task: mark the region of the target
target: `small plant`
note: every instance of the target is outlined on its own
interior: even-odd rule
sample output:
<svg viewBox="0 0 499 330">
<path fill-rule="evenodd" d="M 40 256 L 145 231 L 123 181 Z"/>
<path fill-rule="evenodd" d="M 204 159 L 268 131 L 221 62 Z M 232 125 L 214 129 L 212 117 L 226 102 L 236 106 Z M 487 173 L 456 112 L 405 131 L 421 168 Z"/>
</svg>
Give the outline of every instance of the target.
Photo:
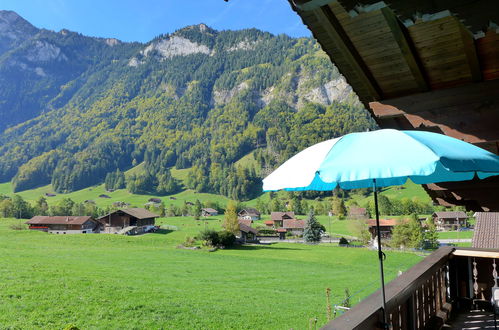
<svg viewBox="0 0 499 330">
<path fill-rule="evenodd" d="M 326 301 L 327 315 L 327 319 L 329 322 L 332 318 L 332 312 L 330 296 L 331 296 L 331 290 L 330 288 L 326 288 Z"/>
<path fill-rule="evenodd" d="M 345 307 L 350 308 L 351 306 L 350 297 L 350 293 L 348 288 L 345 288 L 345 299 L 343 301 L 342 305 Z"/>
<path fill-rule="evenodd" d="M 65 328 L 64 326 L 64 330 L 79 330 L 79 329 L 76 325 L 72 324 L 68 324 Z"/>
<path fill-rule="evenodd" d="M 339 241 L 339 245 L 349 245 L 349 242 L 346 238 L 342 237 L 341 237 Z"/>
<path fill-rule="evenodd" d="M 186 247 L 191 247 L 195 245 L 196 241 L 194 238 L 187 236 L 183 244 L 182 245 Z"/>
<path fill-rule="evenodd" d="M 9 227 L 13 230 L 24 230 L 27 228 L 22 224 L 13 224 Z"/>
</svg>

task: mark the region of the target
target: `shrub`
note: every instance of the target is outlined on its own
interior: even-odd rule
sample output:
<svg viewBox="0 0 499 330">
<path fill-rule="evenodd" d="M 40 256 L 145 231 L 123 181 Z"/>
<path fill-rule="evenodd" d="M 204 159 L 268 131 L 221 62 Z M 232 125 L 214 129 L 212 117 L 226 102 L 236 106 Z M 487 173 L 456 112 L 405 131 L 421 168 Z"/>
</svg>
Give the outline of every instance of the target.
<svg viewBox="0 0 499 330">
<path fill-rule="evenodd" d="M 196 241 L 194 238 L 187 236 L 184 243 L 182 244 L 186 247 L 191 247 L 195 245 Z"/>
<path fill-rule="evenodd" d="M 277 233 L 275 229 L 267 228 L 263 228 L 265 229 L 259 229 L 258 231 L 260 235 L 266 235 L 270 236 L 273 235 L 277 235 Z"/>
<path fill-rule="evenodd" d="M 235 235 L 233 233 L 223 230 L 225 231 L 221 231 L 218 233 L 219 239 L 219 244 L 227 248 L 233 246 L 236 239 Z"/>
<path fill-rule="evenodd" d="M 339 244 L 342 245 L 349 245 L 349 243 L 347 239 L 343 237 L 341 237 L 339 241 Z"/>
<path fill-rule="evenodd" d="M 212 229 L 206 229 L 200 232 L 200 238 L 207 243 L 205 244 L 207 245 L 216 246 L 220 243 L 220 239 L 219 234 L 218 232 Z"/>
</svg>

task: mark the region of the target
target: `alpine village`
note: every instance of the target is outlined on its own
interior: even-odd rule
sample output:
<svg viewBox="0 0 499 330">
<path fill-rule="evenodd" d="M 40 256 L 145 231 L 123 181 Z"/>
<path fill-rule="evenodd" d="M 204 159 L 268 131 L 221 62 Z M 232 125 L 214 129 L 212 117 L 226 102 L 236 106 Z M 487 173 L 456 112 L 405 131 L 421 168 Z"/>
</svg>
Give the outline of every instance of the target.
<svg viewBox="0 0 499 330">
<path fill-rule="evenodd" d="M 499 2 L 490 0 L 361 0 L 276 0 L 270 1 L 212 0 L 222 9 L 219 18 L 165 32 L 145 42 L 88 36 L 80 32 L 34 24 L 17 12 L 0 7 L 0 329 L 498 329 L 499 307 Z M 279 15 L 292 17 L 310 36 L 297 37 L 255 29 L 213 28 L 226 12 L 243 14 L 244 6 L 266 7 L 280 2 Z M 49 1 L 63 13 L 70 1 Z"/>
</svg>

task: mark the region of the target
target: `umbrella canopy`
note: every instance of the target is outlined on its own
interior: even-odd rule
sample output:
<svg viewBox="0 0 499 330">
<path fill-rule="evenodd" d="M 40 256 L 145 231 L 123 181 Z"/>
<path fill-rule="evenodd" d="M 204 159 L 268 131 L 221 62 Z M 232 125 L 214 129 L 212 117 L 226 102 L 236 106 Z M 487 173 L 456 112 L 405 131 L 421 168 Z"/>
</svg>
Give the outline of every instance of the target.
<svg viewBox="0 0 499 330">
<path fill-rule="evenodd" d="M 347 134 L 342 137 L 322 142 L 305 149 L 287 161 L 262 181 L 264 191 L 285 190 L 295 191 L 310 190 L 324 191 L 332 190 L 338 186 L 343 189 L 373 187 L 374 178 L 378 187 L 404 184 L 409 177 L 416 184 L 471 180 L 475 175 L 480 179 L 499 174 L 499 156 L 468 143 L 440 134 L 422 131 L 401 131 L 390 129 L 385 129 L 369 132 Z"/>
</svg>

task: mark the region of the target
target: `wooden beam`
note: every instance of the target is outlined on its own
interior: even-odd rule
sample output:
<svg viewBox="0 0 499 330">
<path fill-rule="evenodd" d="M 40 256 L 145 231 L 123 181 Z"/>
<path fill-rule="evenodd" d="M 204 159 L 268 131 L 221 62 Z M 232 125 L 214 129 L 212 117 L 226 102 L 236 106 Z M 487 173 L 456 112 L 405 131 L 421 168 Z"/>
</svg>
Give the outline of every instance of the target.
<svg viewBox="0 0 499 330">
<path fill-rule="evenodd" d="M 297 8 L 303 11 L 309 11 L 314 10 L 333 2 L 338 1 L 336 0 L 291 0 L 296 7 Z"/>
<path fill-rule="evenodd" d="M 382 98 L 382 92 L 375 79 L 360 55 L 354 46 L 334 13 L 329 6 L 323 6 L 318 9 L 312 10 L 329 37 L 343 57 L 351 69 L 368 91 L 372 99 L 375 100 Z"/>
<path fill-rule="evenodd" d="M 425 76 L 423 67 L 419 59 L 413 55 L 417 54 L 413 45 L 409 42 L 410 38 L 406 29 L 394 14 L 388 7 L 385 7 L 380 9 L 386 20 L 386 21 L 390 28 L 394 38 L 397 43 L 414 78 L 419 88 L 419 91 L 425 91 L 430 90 Z"/>
<path fill-rule="evenodd" d="M 495 250 L 479 250 L 457 249 L 451 253 L 453 254 L 451 255 L 458 256 L 473 257 L 490 258 L 494 258 L 499 259 L 499 251 Z"/>
</svg>

